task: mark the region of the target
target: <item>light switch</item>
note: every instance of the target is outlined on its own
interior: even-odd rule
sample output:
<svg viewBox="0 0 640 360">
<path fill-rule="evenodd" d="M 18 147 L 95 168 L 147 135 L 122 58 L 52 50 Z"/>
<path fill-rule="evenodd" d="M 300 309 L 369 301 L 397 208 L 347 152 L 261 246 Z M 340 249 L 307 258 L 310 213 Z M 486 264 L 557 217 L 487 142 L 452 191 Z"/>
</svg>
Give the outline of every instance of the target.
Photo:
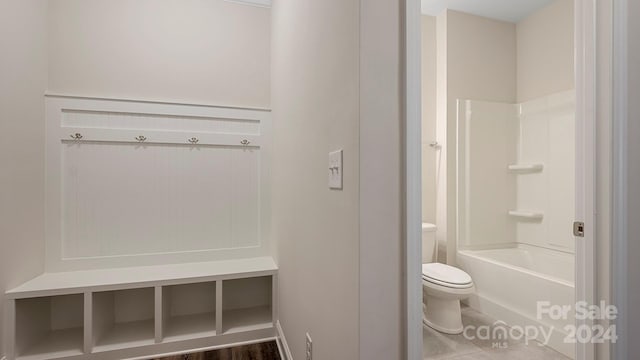
<svg viewBox="0 0 640 360">
<path fill-rule="evenodd" d="M 339 150 L 329 153 L 329 167 L 328 171 L 329 179 L 329 189 L 343 189 L 343 168 L 342 164 L 343 160 L 343 150 Z"/>
</svg>

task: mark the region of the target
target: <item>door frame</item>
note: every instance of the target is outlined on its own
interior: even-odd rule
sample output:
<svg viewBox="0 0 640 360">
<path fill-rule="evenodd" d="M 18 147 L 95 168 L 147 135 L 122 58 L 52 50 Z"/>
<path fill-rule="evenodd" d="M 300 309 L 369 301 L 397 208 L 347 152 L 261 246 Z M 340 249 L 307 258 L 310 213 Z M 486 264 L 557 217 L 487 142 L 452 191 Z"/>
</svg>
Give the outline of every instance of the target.
<svg viewBox="0 0 640 360">
<path fill-rule="evenodd" d="M 628 165 L 632 155 L 629 151 L 629 80 L 628 75 L 629 63 L 629 0 L 614 0 L 613 5 L 613 129 L 612 139 L 613 143 L 613 179 L 612 206 L 613 210 L 612 223 L 612 267 L 611 282 L 613 293 L 613 302 L 617 309 L 619 314 L 628 314 L 629 304 L 628 246 L 629 240 L 629 202 L 634 200 L 629 198 L 629 178 Z M 617 342 L 611 350 L 611 359 L 624 360 L 629 359 L 630 324 L 627 316 L 619 316 L 614 320 L 618 336 Z"/>
<path fill-rule="evenodd" d="M 421 0 L 404 0 L 404 38 L 403 44 L 405 100 L 404 105 L 405 124 L 404 143 L 405 230 L 405 308 L 406 358 L 410 360 L 422 360 L 422 322 L 421 241 L 421 132 Z M 585 237 L 576 240 L 576 301 L 584 301 L 594 305 L 596 297 L 595 272 L 596 256 L 595 247 L 596 149 L 596 0 L 575 0 L 575 69 L 576 91 L 576 136 L 577 144 L 576 165 L 576 220 L 585 222 Z M 576 360 L 593 360 L 595 356 L 595 344 L 576 344 Z M 590 321 L 577 321 L 576 325 L 592 326 Z"/>
</svg>

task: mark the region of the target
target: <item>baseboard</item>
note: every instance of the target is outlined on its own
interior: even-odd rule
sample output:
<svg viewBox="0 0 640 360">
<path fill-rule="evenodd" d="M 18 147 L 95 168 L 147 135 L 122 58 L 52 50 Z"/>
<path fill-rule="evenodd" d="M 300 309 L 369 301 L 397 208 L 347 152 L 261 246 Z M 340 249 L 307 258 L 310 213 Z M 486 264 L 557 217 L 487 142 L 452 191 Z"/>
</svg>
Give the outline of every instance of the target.
<svg viewBox="0 0 640 360">
<path fill-rule="evenodd" d="M 276 328 L 277 336 L 276 340 L 278 348 L 280 352 L 281 358 L 284 360 L 293 360 L 293 358 L 287 342 L 282 329 L 281 325 L 279 321 L 277 321 L 276 324 Z"/>
</svg>

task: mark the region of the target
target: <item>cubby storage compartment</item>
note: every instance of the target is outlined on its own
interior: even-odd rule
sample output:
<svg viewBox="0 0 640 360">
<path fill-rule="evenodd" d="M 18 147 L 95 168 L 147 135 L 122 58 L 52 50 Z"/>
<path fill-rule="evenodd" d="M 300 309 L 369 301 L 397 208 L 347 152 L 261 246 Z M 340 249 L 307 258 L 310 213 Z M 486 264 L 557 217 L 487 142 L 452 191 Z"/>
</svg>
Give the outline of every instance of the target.
<svg viewBox="0 0 640 360">
<path fill-rule="evenodd" d="M 205 282 L 201 283 L 167 286 L 162 288 L 163 341 L 175 341 L 216 335 L 216 282 Z"/>
<path fill-rule="evenodd" d="M 155 304 L 154 288 L 137 289 L 100 292 L 93 293 L 93 326 L 94 352 L 98 352 L 155 344 L 155 326 L 154 322 Z"/>
<path fill-rule="evenodd" d="M 222 326 L 224 334 L 269 328 L 273 326 L 272 289 L 272 276 L 266 276 L 264 277 L 259 277 L 228 280 L 223 281 L 222 302 L 223 313 L 222 318 Z"/>
<path fill-rule="evenodd" d="M 83 321 L 84 297 L 81 293 L 74 295 L 67 295 L 20 299 L 16 300 L 15 311 L 16 322 L 15 333 L 15 351 L 18 359 L 53 359 L 83 354 Z"/>
</svg>

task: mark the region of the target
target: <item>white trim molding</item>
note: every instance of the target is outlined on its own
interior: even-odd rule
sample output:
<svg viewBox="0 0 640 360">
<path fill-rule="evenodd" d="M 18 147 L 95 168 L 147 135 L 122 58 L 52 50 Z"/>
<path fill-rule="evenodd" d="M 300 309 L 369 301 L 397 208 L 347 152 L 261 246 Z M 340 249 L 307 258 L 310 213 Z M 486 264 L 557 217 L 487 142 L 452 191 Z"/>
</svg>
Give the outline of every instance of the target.
<svg viewBox="0 0 640 360">
<path fill-rule="evenodd" d="M 596 4 L 595 0 L 577 0 L 575 4 L 575 47 L 576 123 L 576 220 L 585 223 L 585 238 L 576 238 L 576 264 L 575 275 L 576 301 L 585 301 L 590 304 L 596 304 L 595 268 L 596 264 L 595 245 L 596 223 L 596 190 L 595 186 L 596 172 L 596 92 Z M 595 344 L 589 343 L 576 343 L 576 359 L 585 360 L 595 360 Z M 593 320 L 577 320 L 575 325 L 592 327 Z"/>
<path fill-rule="evenodd" d="M 629 341 L 628 302 L 628 288 L 629 284 L 628 267 L 628 212 L 629 180 L 628 167 L 629 159 L 628 136 L 629 109 L 628 68 L 628 43 L 629 39 L 628 24 L 628 0 L 615 0 L 613 4 L 613 100 L 613 205 L 612 277 L 613 302 L 617 306 L 620 316 L 615 320 L 618 337 L 616 344 L 612 348 L 612 359 L 621 360 L 629 359 Z"/>
<path fill-rule="evenodd" d="M 287 342 L 279 320 L 276 323 L 276 341 L 282 360 L 293 360 L 290 349 Z"/>
<path fill-rule="evenodd" d="M 405 344 L 406 358 L 410 360 L 418 360 L 423 358 L 422 313 L 422 282 L 421 278 L 422 252 L 422 205 L 421 130 L 421 58 L 421 36 L 421 4 L 419 0 L 406 0 L 404 18 L 404 80 L 405 84 L 404 121 L 404 132 L 403 136 L 405 141 L 404 158 L 404 200 L 405 204 L 404 223 L 405 248 L 404 257 L 406 265 L 405 278 L 405 331 L 407 335 Z"/>
<path fill-rule="evenodd" d="M 226 2 L 237 3 L 237 4 L 253 6 L 266 8 L 270 8 L 272 4 L 272 0 L 225 0 Z"/>
<path fill-rule="evenodd" d="M 64 98 L 68 99 L 91 100 L 117 101 L 153 104 L 186 106 L 201 107 L 205 107 L 225 109 L 250 110 L 257 111 L 271 112 L 271 109 L 262 107 L 241 106 L 231 105 L 223 105 L 211 103 L 194 103 L 186 101 L 180 101 L 164 99 L 145 99 L 137 98 L 139 99 L 88 95 L 68 94 L 61 93 L 47 92 L 45 94 L 45 98 Z"/>
</svg>

